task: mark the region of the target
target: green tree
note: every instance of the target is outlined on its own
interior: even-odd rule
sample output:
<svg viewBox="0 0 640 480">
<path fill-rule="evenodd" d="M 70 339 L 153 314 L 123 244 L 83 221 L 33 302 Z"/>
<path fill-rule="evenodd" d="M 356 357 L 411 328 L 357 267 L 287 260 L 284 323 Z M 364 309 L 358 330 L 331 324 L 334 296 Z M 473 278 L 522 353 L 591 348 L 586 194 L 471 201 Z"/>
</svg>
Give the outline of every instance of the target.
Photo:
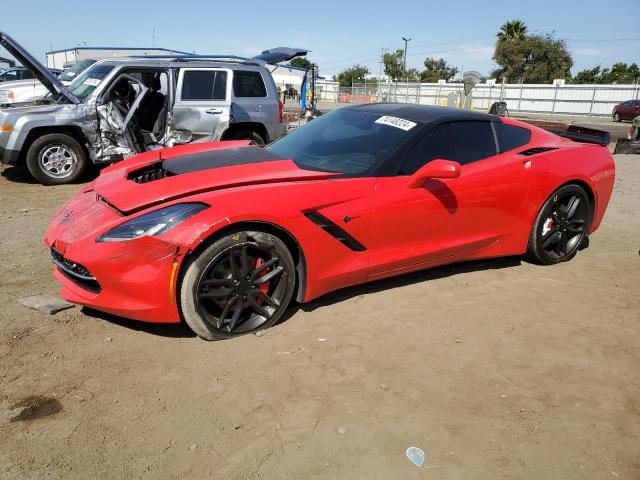
<svg viewBox="0 0 640 480">
<path fill-rule="evenodd" d="M 307 69 L 311 68 L 313 66 L 315 69 L 316 76 L 318 73 L 318 65 L 312 62 L 308 59 L 304 57 L 296 57 L 289 61 L 288 65 L 295 67 Z"/>
<path fill-rule="evenodd" d="M 578 84 L 629 84 L 633 83 L 640 78 L 640 69 L 637 64 L 633 63 L 629 65 L 620 61 L 619 63 L 613 64 L 611 68 L 602 68 L 598 66 L 590 69 L 586 69 L 579 72 L 571 79 L 571 83 Z"/>
<path fill-rule="evenodd" d="M 384 73 L 388 76 L 394 81 L 398 81 L 405 78 L 404 66 L 404 52 L 401 48 L 392 53 L 385 53 L 383 56 Z"/>
<path fill-rule="evenodd" d="M 366 75 L 370 73 L 367 67 L 359 65 L 354 65 L 338 74 L 337 79 L 341 87 L 351 87 L 353 83 L 363 82 Z"/>
<path fill-rule="evenodd" d="M 578 84 L 594 84 L 601 83 L 601 67 L 597 66 L 591 69 L 586 69 L 579 72 L 571 79 L 571 83 Z"/>
<path fill-rule="evenodd" d="M 528 29 L 525 23 L 519 19 L 515 19 L 505 23 L 500 27 L 500 31 L 497 33 L 498 41 L 505 40 L 523 40 L 526 38 Z"/>
<path fill-rule="evenodd" d="M 602 83 L 608 83 L 627 84 L 634 83 L 640 76 L 640 69 L 636 63 L 628 64 L 620 62 L 612 65 L 611 69 L 604 69 L 602 75 Z"/>
<path fill-rule="evenodd" d="M 525 83 L 547 83 L 556 78 L 570 78 L 570 69 L 573 65 L 573 60 L 567 48 L 565 40 L 558 38 L 553 35 L 531 35 L 524 38 L 505 41 L 497 40 L 493 58 L 499 66 L 491 75 L 500 80 L 504 77 L 513 82 L 521 81 Z"/>
<path fill-rule="evenodd" d="M 449 65 L 443 58 L 436 59 L 432 57 L 428 57 L 424 61 L 425 70 L 420 73 L 420 81 L 425 82 L 434 83 L 441 79 L 448 81 L 455 76 L 459 69 Z"/>
</svg>

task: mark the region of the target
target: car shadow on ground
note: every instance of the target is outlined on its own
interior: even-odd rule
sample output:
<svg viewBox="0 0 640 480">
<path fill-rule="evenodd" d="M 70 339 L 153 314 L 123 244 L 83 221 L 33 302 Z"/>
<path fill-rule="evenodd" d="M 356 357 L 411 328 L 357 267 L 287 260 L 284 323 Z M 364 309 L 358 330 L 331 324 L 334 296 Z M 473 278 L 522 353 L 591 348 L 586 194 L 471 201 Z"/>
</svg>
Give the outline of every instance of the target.
<svg viewBox="0 0 640 480">
<path fill-rule="evenodd" d="M 184 322 L 178 323 L 151 323 L 138 321 L 121 317 L 107 313 L 92 309 L 88 307 L 82 307 L 82 313 L 91 317 L 107 321 L 111 323 L 128 329 L 164 337 L 175 338 L 197 337 Z"/>
<path fill-rule="evenodd" d="M 292 305 L 284 316 L 278 323 L 280 324 L 286 321 L 300 310 L 304 312 L 311 312 L 319 308 L 331 305 L 362 295 L 372 294 L 378 292 L 448 277 L 457 274 L 487 270 L 517 267 L 522 264 L 523 258 L 519 256 L 513 256 L 479 260 L 453 264 L 414 272 L 345 288 L 325 295 L 308 303 Z"/>
<path fill-rule="evenodd" d="M 26 167 L 22 166 L 5 166 L 0 173 L 1 176 L 12 182 L 18 183 L 33 184 L 37 184 L 39 183 L 29 172 Z"/>
<path fill-rule="evenodd" d="M 522 265 L 522 257 L 502 257 L 454 264 L 411 273 L 346 288 L 330 293 L 308 303 L 303 304 L 295 303 L 289 308 L 278 324 L 286 322 L 299 311 L 311 312 L 319 308 L 331 305 L 362 295 L 371 294 L 383 291 L 451 276 L 456 274 L 514 267 Z M 132 320 L 91 309 L 83 306 L 82 313 L 88 316 L 106 321 L 128 329 L 155 335 L 172 338 L 190 338 L 197 337 L 184 322 L 178 323 L 149 323 Z"/>
<path fill-rule="evenodd" d="M 17 166 L 4 166 L 0 172 L 0 176 L 4 177 L 9 181 L 16 183 L 30 184 L 35 185 L 41 183 L 32 176 L 24 165 L 19 165 Z M 105 167 L 100 167 L 100 168 L 90 164 L 84 174 L 78 179 L 71 184 L 80 184 L 94 180 L 99 175 L 100 169 Z"/>
</svg>

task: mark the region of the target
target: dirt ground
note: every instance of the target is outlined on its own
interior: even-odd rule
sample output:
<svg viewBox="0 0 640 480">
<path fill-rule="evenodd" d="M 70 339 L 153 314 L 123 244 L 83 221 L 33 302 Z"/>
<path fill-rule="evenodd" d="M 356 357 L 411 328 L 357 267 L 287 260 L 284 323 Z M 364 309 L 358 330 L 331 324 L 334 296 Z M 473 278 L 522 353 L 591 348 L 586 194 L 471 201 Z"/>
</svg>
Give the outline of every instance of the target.
<svg viewBox="0 0 640 480">
<path fill-rule="evenodd" d="M 618 156 L 616 189 L 601 228 L 592 238 L 591 246 L 569 263 L 544 268 L 515 259 L 494 260 L 436 269 L 345 290 L 293 309 L 288 319 L 262 336 L 249 335 L 234 340 L 211 343 L 197 339 L 182 325 L 147 325 L 74 308 L 50 317 L 19 305 L 17 299 L 36 293 L 57 294 L 42 236 L 49 216 L 80 187 L 44 187 L 34 184 L 19 170 L 7 167 L 0 178 L 0 256 L 4 261 L 0 284 L 0 479 L 447 479 L 579 479 L 640 479 L 640 156 Z M 414 445 L 427 453 L 424 470 L 407 461 L 405 450 Z"/>
</svg>

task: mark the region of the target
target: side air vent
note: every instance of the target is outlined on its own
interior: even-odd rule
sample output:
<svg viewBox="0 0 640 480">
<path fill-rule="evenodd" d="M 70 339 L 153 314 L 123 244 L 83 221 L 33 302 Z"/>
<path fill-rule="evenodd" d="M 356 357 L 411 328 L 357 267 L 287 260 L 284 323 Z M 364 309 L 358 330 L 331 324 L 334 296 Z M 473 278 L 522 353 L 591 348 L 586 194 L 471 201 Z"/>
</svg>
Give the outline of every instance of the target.
<svg viewBox="0 0 640 480">
<path fill-rule="evenodd" d="M 337 240 L 350 249 L 359 252 L 366 251 L 366 247 L 359 242 L 343 229 L 339 226 L 323 215 L 316 211 L 311 211 L 304 214 L 307 218 L 332 236 Z"/>
<path fill-rule="evenodd" d="M 519 152 L 519 155 L 528 156 L 530 156 L 549 151 L 555 150 L 558 148 L 552 147 L 535 147 Z"/>
<path fill-rule="evenodd" d="M 142 184 L 147 183 L 165 178 L 174 175 L 162 167 L 162 162 L 157 162 L 147 167 L 134 171 L 129 174 L 128 179 L 134 181 L 135 183 Z"/>
</svg>

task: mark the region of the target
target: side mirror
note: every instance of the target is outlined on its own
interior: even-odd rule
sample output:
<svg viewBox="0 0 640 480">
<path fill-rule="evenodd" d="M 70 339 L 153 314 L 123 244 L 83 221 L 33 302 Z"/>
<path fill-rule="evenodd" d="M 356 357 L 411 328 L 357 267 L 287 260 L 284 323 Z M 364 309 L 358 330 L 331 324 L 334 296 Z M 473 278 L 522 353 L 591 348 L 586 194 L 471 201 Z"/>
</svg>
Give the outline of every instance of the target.
<svg viewBox="0 0 640 480">
<path fill-rule="evenodd" d="M 459 163 L 449 160 L 437 159 L 429 162 L 415 172 L 410 178 L 408 185 L 409 188 L 420 188 L 426 180 L 436 178 L 458 178 L 461 174 L 461 167 Z"/>
</svg>

